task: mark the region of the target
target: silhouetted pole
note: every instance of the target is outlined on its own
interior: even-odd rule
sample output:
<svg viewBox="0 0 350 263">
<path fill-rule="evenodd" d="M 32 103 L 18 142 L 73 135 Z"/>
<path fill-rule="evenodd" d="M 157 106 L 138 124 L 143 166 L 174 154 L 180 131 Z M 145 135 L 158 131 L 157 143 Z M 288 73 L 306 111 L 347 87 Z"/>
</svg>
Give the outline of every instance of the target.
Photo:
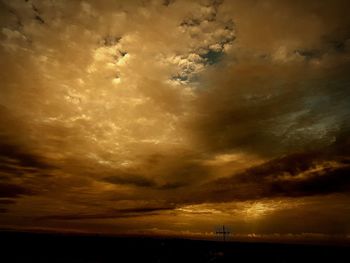
<svg viewBox="0 0 350 263">
<path fill-rule="evenodd" d="M 223 237 L 223 241 L 226 241 L 226 234 L 227 236 L 230 232 L 226 230 L 225 231 L 225 227 L 223 224 L 222 229 L 222 231 L 217 231 L 216 234 L 220 234 L 221 236 L 221 233 Z"/>
</svg>

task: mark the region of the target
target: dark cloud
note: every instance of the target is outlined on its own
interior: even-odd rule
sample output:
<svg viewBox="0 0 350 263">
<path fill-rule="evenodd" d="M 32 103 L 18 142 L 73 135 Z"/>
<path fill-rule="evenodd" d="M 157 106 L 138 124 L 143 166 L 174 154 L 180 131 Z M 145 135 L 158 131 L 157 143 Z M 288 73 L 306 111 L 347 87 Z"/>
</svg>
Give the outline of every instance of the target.
<svg viewBox="0 0 350 263">
<path fill-rule="evenodd" d="M 14 204 L 16 202 L 12 199 L 0 199 L 0 205 Z"/>
<path fill-rule="evenodd" d="M 139 174 L 125 173 L 119 173 L 118 175 L 110 176 L 103 178 L 103 181 L 113 184 L 120 185 L 126 185 L 146 188 L 160 190 L 172 190 L 184 187 L 189 185 L 191 179 L 193 181 L 193 176 L 197 175 L 198 167 L 196 166 L 187 165 L 186 167 L 176 167 L 174 171 L 169 171 L 168 180 L 167 182 L 157 182 L 156 180 L 145 177 L 144 173 Z M 186 180 L 187 175 L 188 179 Z"/>
<path fill-rule="evenodd" d="M 168 6 L 175 2 L 175 0 L 163 0 L 163 4 L 164 6 Z"/>
<path fill-rule="evenodd" d="M 157 185 L 155 181 L 151 179 L 146 178 L 143 176 L 136 175 L 130 174 L 124 174 L 126 175 L 122 177 L 120 176 L 110 176 L 103 179 L 105 181 L 113 184 L 126 185 L 131 185 L 139 187 L 154 187 Z"/>
<path fill-rule="evenodd" d="M 104 37 L 101 41 L 101 44 L 105 46 L 113 46 L 117 44 L 121 39 L 121 37 L 108 35 L 109 36 Z"/>
<path fill-rule="evenodd" d="M 216 68 L 202 76 L 203 87 L 197 101 L 197 114 L 190 125 L 197 133 L 200 144 L 205 144 L 212 151 L 242 150 L 269 157 L 296 152 L 312 150 L 326 146 L 338 137 L 340 133 L 349 132 L 349 130 L 342 131 L 349 117 L 348 107 L 350 100 L 349 86 L 350 80 L 347 73 L 350 69 L 348 60 L 349 48 L 348 28 L 350 24 L 338 6 L 348 5 L 341 1 L 335 3 L 327 2 L 320 4 L 313 2 L 306 4 L 291 2 L 280 4 L 275 1 L 267 1 L 271 4 L 248 3 L 249 7 L 257 11 L 256 16 L 251 19 L 245 17 L 247 6 L 239 4 L 231 8 L 243 9 L 236 14 L 235 27 L 238 31 L 236 42 L 240 46 Z M 297 18 L 303 21 L 306 14 L 311 13 L 327 26 L 319 28 L 320 31 L 308 32 L 301 22 L 297 21 L 292 25 L 273 23 L 275 16 L 269 17 L 268 9 L 272 13 L 283 12 L 288 16 L 293 16 L 294 12 L 298 13 Z M 313 40 L 297 39 L 307 33 Z M 294 49 L 293 40 L 300 44 L 299 49 Z M 250 27 L 244 32 L 241 28 L 245 26 Z M 318 63 L 322 66 L 315 67 L 313 63 Z M 260 21 L 264 16 L 267 23 Z M 259 39 L 255 37 L 265 32 Z M 261 46 L 255 50 L 255 44 Z M 300 57 L 306 61 L 299 61 Z M 324 11 L 329 7 L 329 12 Z M 244 42 L 249 38 L 249 43 Z M 299 36 L 294 33 L 299 32 Z"/>
<path fill-rule="evenodd" d="M 337 56 L 348 53 L 350 50 L 350 30 L 341 28 L 343 29 L 337 29 L 322 37 L 317 47 L 310 47 L 303 49 L 295 50 L 296 53 L 303 57 L 308 61 L 313 60 L 320 60 L 328 56 Z"/>
<path fill-rule="evenodd" d="M 8 206 L 11 205 L 15 204 L 17 202 L 12 198 L 16 198 L 16 196 L 12 196 L 14 195 L 13 191 L 12 193 L 6 192 L 7 191 L 9 191 L 6 189 L 5 192 L 3 192 L 2 193 L 0 189 L 0 194 L 1 196 L 2 194 L 9 195 L 13 195 L 9 197 L 12 197 L 10 198 L 6 198 L 10 196 L 6 196 L 4 199 L 2 195 L 0 198 L 0 213 L 7 213 L 9 211 Z M 7 185 L 0 185 L 0 188 L 2 187 L 6 187 L 7 188 Z M 17 191 L 18 194 L 18 189 L 16 189 Z M 13 188 L 12 190 L 14 190 Z"/>
<path fill-rule="evenodd" d="M 186 182 L 168 182 L 170 183 L 166 183 L 161 185 L 157 187 L 157 189 L 164 190 L 172 190 L 184 187 L 190 185 Z"/>
<path fill-rule="evenodd" d="M 243 150 L 267 156 L 274 156 L 294 152 L 307 151 L 328 146 L 340 133 L 349 132 L 340 130 L 349 128 L 344 125 L 349 117 L 348 105 L 350 100 L 350 95 L 348 87 L 350 80 L 347 73 L 350 65 L 344 64 L 329 67 L 328 71 L 314 70 L 306 64 L 300 64 L 294 67 L 285 64 L 275 65 L 271 63 L 262 62 L 250 64 L 242 64 L 214 69 L 212 73 L 203 77 L 208 86 L 201 93 L 196 103 L 197 113 L 189 126 L 197 133 L 199 142 L 208 146 L 210 150 L 215 151 Z M 310 53 L 302 53 L 306 56 L 312 57 L 316 55 L 310 51 Z"/>
<path fill-rule="evenodd" d="M 30 139 L 25 139 L 13 131 L 18 131 L 25 129 L 23 119 L 19 118 L 18 115 L 12 112 L 7 107 L 0 105 L 0 163 L 1 171 L 10 175 L 21 175 L 29 173 L 44 173 L 55 168 L 54 165 L 50 164 L 47 159 L 43 157 L 41 153 L 35 152 L 35 147 L 31 146 L 28 146 Z"/>
<path fill-rule="evenodd" d="M 51 164 L 49 164 L 41 157 L 28 151 L 23 147 L 13 144 L 6 142 L 4 138 L 0 137 L 0 163 L 1 171 L 7 174 L 14 175 L 24 175 L 30 173 L 39 173 L 41 174 L 45 172 L 54 168 Z"/>
<path fill-rule="evenodd" d="M 298 180 L 280 180 L 280 182 L 272 183 L 270 188 L 272 193 L 278 195 L 297 196 L 320 195 L 334 193 L 345 193 L 350 191 L 350 180 L 348 175 L 350 171 L 350 166 L 338 168 L 325 168 L 318 172 L 311 172 L 310 178 L 305 179 L 301 179 L 299 183 Z"/>
<path fill-rule="evenodd" d="M 83 214 L 55 215 L 38 218 L 38 220 L 77 220 L 98 219 L 103 219 L 124 218 L 144 216 L 155 215 L 159 214 L 159 212 L 172 210 L 176 207 L 170 206 L 168 207 L 145 207 L 135 208 L 117 209 L 103 213 L 89 214 Z"/>
<path fill-rule="evenodd" d="M 198 19 L 192 18 L 189 18 L 185 19 L 185 20 L 181 22 L 180 26 L 189 27 L 197 26 L 200 25 L 201 21 Z"/>
<path fill-rule="evenodd" d="M 0 182 L 0 198 L 16 198 L 25 195 L 30 195 L 34 194 L 33 191 L 23 186 L 11 183 L 8 183 Z"/>
<path fill-rule="evenodd" d="M 32 155 L 24 151 L 19 147 L 18 146 L 4 143 L 1 143 L 0 148 L 1 149 L 0 154 L 3 159 L 7 158 L 12 160 L 18 163 L 20 166 L 27 167 L 42 169 L 48 169 L 52 167 L 46 163 L 41 160 L 39 156 Z"/>
<path fill-rule="evenodd" d="M 39 22 L 41 24 L 45 24 L 45 21 L 40 17 L 42 16 L 36 15 L 35 16 L 35 20 Z"/>
<path fill-rule="evenodd" d="M 5 208 L 0 208 L 0 213 L 5 213 L 9 210 Z"/>
<path fill-rule="evenodd" d="M 273 118 L 287 114 L 295 107 L 294 102 L 299 103 L 297 99 L 299 95 L 297 90 L 280 94 L 276 91 L 275 84 L 264 78 L 265 71 L 274 71 L 274 69 L 257 66 L 254 70 L 249 67 L 245 68 L 239 68 L 226 73 L 232 75 L 232 80 L 225 78 L 223 84 L 221 79 L 216 83 L 214 87 L 204 91 L 202 96 L 198 100 L 198 109 L 199 115 L 192 123 L 194 130 L 198 130 L 199 141 L 208 145 L 213 151 L 223 151 L 232 149 L 247 148 L 253 148 L 254 151 L 272 151 L 281 146 L 279 138 L 270 133 L 270 123 Z M 240 79 L 234 80 L 234 76 L 238 76 L 241 75 Z M 250 76 L 241 76 L 248 71 Z M 269 92 L 263 90 L 269 86 Z"/>
<path fill-rule="evenodd" d="M 296 50 L 295 52 L 300 55 L 303 56 L 306 60 L 317 59 L 321 58 L 322 56 L 322 51 L 318 50 L 308 49 L 304 50 Z"/>
<path fill-rule="evenodd" d="M 308 153 L 306 154 L 295 154 L 273 160 L 258 166 L 249 169 L 242 173 L 236 174 L 228 178 L 223 178 L 204 185 L 203 190 L 203 196 L 200 196 L 201 201 L 212 202 L 239 200 L 256 200 L 262 198 L 285 197 L 297 197 L 312 196 L 339 193 L 348 193 L 350 190 L 350 179 L 348 175 L 350 171 L 349 161 L 348 157 L 341 157 L 327 160 L 323 154 L 317 153 Z"/>
</svg>

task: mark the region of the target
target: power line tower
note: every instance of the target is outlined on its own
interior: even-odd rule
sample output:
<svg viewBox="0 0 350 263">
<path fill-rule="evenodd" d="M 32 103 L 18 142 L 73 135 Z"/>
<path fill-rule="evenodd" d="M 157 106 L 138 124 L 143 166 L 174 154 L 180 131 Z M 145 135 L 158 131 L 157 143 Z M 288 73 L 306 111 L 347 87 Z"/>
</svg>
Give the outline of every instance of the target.
<svg viewBox="0 0 350 263">
<path fill-rule="evenodd" d="M 223 239 L 223 241 L 226 241 L 226 236 L 230 234 L 230 233 L 227 229 L 226 231 L 224 224 L 222 227 L 222 230 L 216 231 L 217 236 L 218 235 L 222 235 Z"/>
</svg>

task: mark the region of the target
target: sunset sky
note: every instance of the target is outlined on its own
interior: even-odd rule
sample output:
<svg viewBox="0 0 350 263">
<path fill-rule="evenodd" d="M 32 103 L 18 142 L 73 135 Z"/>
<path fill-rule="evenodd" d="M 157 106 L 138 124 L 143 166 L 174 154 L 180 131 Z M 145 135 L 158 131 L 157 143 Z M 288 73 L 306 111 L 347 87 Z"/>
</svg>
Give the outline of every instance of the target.
<svg viewBox="0 0 350 263">
<path fill-rule="evenodd" d="M 262 237 L 271 238 L 321 238 L 338 237 L 350 240 L 350 3 L 346 0 L 224 0 L 141 0 L 137 1 L 109 0 L 80 1 L 64 0 L 0 0 L 0 229 L 70 231 L 113 234 L 140 234 L 180 236 L 211 236 L 215 227 L 226 224 L 236 238 Z"/>
</svg>

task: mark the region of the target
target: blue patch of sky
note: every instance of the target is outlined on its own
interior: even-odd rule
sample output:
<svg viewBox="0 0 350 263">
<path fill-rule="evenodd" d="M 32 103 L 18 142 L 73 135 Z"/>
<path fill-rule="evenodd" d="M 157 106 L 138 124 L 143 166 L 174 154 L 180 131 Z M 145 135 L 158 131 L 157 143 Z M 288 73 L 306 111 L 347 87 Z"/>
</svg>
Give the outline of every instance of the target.
<svg viewBox="0 0 350 263">
<path fill-rule="evenodd" d="M 218 51 L 210 50 L 208 52 L 200 56 L 205 59 L 208 64 L 211 65 L 218 63 L 223 57 L 224 56 L 224 52 L 222 50 Z"/>
</svg>

